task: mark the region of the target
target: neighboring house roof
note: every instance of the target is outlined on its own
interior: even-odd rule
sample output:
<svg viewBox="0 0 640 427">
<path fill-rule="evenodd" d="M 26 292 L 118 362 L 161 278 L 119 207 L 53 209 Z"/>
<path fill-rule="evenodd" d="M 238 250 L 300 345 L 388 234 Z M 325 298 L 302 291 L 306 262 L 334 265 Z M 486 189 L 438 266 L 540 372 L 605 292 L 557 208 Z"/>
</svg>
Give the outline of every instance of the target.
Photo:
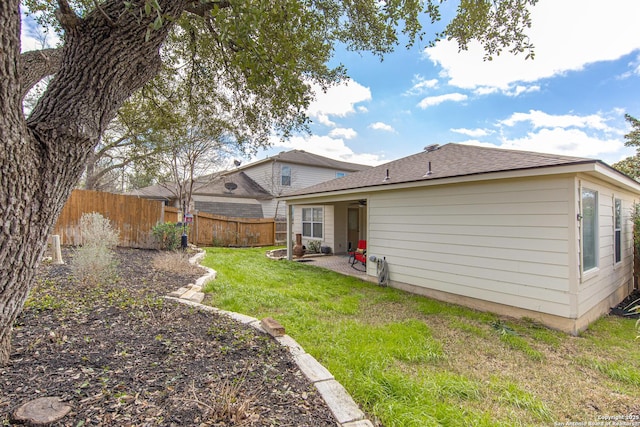
<svg viewBox="0 0 640 427">
<path fill-rule="evenodd" d="M 246 198 L 265 199 L 274 197 L 242 171 L 236 171 L 228 174 L 220 174 L 213 176 L 198 178 L 194 184 L 194 194 L 202 195 L 217 196 Z M 235 184 L 236 188 L 232 188 L 231 184 Z"/>
<path fill-rule="evenodd" d="M 371 166 L 359 164 L 340 161 L 314 154 L 306 152 L 302 150 L 290 150 L 292 151 L 282 152 L 277 155 L 273 156 L 239 167 L 238 170 L 254 167 L 267 162 L 275 162 L 296 164 L 313 166 L 339 170 L 349 172 L 356 172 L 371 168 Z"/>
<path fill-rule="evenodd" d="M 150 186 L 134 190 L 124 193 L 127 195 L 137 196 L 149 199 L 168 200 L 175 197 L 173 192 L 164 185 L 160 184 Z"/>
<path fill-rule="evenodd" d="M 215 214 L 225 216 L 247 218 L 263 218 L 263 213 L 262 206 L 258 203 L 231 203 L 227 200 L 223 201 L 203 201 L 195 200 L 195 210 L 202 212 L 215 212 Z"/>
<path fill-rule="evenodd" d="M 193 194 L 198 195 L 217 196 L 258 199 L 268 199 L 273 197 L 268 192 L 245 174 L 243 171 L 224 174 L 218 173 L 195 179 Z M 175 199 L 177 192 L 176 183 L 166 183 L 164 184 L 159 184 L 131 191 L 126 194 L 147 198 L 166 200 Z M 229 186 L 232 182 L 236 187 Z"/>
<path fill-rule="evenodd" d="M 509 150 L 450 143 L 442 146 L 425 147 L 425 151 L 359 172 L 319 184 L 288 194 L 283 199 L 294 198 L 301 196 L 332 192 L 357 192 L 365 189 L 372 190 L 377 187 L 382 188 L 395 184 L 422 183 L 449 178 L 466 178 L 466 180 L 477 180 L 482 175 L 513 171 L 526 171 L 564 166 L 587 166 L 574 171 L 579 172 L 597 171 L 609 175 L 611 180 L 625 182 L 626 186 L 637 192 L 640 191 L 639 183 L 598 160 L 533 152 Z"/>
</svg>

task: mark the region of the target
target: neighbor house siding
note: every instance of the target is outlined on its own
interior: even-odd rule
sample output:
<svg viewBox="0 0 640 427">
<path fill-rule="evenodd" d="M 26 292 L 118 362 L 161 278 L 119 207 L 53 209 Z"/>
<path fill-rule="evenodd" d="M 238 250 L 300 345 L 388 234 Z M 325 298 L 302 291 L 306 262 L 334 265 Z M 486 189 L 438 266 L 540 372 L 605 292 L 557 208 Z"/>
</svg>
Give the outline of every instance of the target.
<svg viewBox="0 0 640 427">
<path fill-rule="evenodd" d="M 285 195 L 291 191 L 295 191 L 323 182 L 337 178 L 335 173 L 340 172 L 347 173 L 346 171 L 282 162 L 266 162 L 253 167 L 244 168 L 244 173 L 270 193 L 277 197 Z M 286 213 L 284 202 L 279 203 L 274 199 L 260 201 L 263 213 L 265 218 L 280 216 L 284 217 Z M 283 166 L 290 167 L 291 175 L 291 180 L 290 185 L 282 185 L 281 180 L 281 171 Z"/>
<path fill-rule="evenodd" d="M 282 217 L 286 216 L 286 209 L 285 202 L 279 202 L 275 199 L 269 199 L 267 200 L 261 200 L 260 203 L 262 207 L 264 218 L 273 218 L 277 216 Z"/>
<path fill-rule="evenodd" d="M 271 180 L 272 176 L 272 163 L 266 162 L 268 163 L 263 163 L 243 169 L 243 171 L 246 175 L 262 187 L 268 192 L 272 193 L 273 187 L 274 185 Z"/>
<path fill-rule="evenodd" d="M 574 180 L 568 176 L 552 178 L 518 179 L 444 186 L 371 194 L 368 203 L 368 254 L 386 257 L 392 280 L 422 287 L 565 317 L 569 317 L 569 255 L 571 227 L 576 226 L 568 220 L 573 209 L 569 202 L 573 200 Z M 376 267 L 369 262 L 370 274 Z"/>
<path fill-rule="evenodd" d="M 287 164 L 291 167 L 292 177 L 291 188 L 284 188 L 284 194 L 291 191 L 298 190 L 320 183 L 331 180 L 336 178 L 337 170 L 304 165 L 292 164 Z"/>
<path fill-rule="evenodd" d="M 283 195 L 294 190 L 298 190 L 323 182 L 330 180 L 335 179 L 337 172 L 347 172 L 339 170 L 291 163 L 279 162 L 268 162 L 243 170 L 249 177 L 268 191 L 275 195 Z M 291 167 L 291 185 L 282 186 L 281 181 L 281 167 L 286 166 Z"/>
<path fill-rule="evenodd" d="M 618 297 L 614 296 L 617 292 L 630 292 L 633 285 L 633 224 L 631 218 L 632 209 L 635 202 L 633 195 L 625 191 L 617 190 L 606 184 L 592 179 L 579 178 L 577 182 L 580 188 L 588 188 L 598 192 L 598 228 L 599 232 L 598 251 L 598 264 L 596 269 L 582 273 L 579 285 L 578 316 L 583 316 L 600 303 L 607 300 L 612 296 L 611 305 L 616 305 Z M 620 263 L 615 263 L 614 252 L 614 199 L 622 199 L 621 250 L 621 259 Z"/>
</svg>

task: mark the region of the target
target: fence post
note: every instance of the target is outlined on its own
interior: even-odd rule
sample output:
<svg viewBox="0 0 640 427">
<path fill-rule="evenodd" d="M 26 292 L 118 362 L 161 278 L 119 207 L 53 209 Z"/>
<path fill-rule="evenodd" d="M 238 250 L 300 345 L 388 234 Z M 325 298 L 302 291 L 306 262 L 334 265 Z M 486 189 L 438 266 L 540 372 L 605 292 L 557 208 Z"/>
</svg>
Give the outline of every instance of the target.
<svg viewBox="0 0 640 427">
<path fill-rule="evenodd" d="M 194 225 L 193 227 L 195 236 L 192 243 L 193 243 L 197 246 L 200 245 L 199 224 L 199 213 L 198 211 L 194 209 Z"/>
<path fill-rule="evenodd" d="M 62 258 L 61 249 L 61 242 L 60 235 L 51 235 L 51 242 L 52 264 L 65 264 Z"/>
</svg>

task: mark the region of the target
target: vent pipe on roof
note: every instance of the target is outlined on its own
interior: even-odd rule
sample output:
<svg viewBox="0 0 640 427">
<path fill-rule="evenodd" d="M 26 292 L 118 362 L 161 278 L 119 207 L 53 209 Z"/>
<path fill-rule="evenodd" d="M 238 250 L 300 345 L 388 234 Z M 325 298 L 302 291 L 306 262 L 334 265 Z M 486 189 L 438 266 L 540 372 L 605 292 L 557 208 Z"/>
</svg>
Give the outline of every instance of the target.
<svg viewBox="0 0 640 427">
<path fill-rule="evenodd" d="M 431 176 L 433 172 L 432 173 L 431 161 L 429 161 L 428 164 L 428 170 L 424 176 L 422 177 L 426 177 L 424 178 Z"/>
<path fill-rule="evenodd" d="M 386 175 L 384 179 L 383 178 L 383 182 L 388 182 L 390 179 L 389 173 L 389 169 L 387 167 L 386 171 Z"/>
<path fill-rule="evenodd" d="M 431 152 L 437 150 L 439 148 L 439 144 L 433 144 L 424 147 L 424 151 L 429 152 Z"/>
</svg>

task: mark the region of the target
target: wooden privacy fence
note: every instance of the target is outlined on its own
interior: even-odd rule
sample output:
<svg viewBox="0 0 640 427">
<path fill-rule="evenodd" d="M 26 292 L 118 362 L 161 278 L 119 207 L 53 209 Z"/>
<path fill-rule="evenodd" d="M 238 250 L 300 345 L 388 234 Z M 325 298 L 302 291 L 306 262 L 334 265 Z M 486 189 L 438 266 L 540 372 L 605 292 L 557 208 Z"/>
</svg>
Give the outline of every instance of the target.
<svg viewBox="0 0 640 427">
<path fill-rule="evenodd" d="M 78 245 L 83 243 L 80 231 L 80 219 L 84 213 L 97 212 L 110 220 L 113 227 L 120 232 L 120 246 L 140 248 L 157 248 L 158 244 L 152 233 L 153 227 L 161 222 L 178 222 L 178 208 L 164 206 L 163 202 L 150 200 L 132 196 L 85 190 L 74 190 L 63 209 L 52 234 L 61 235 L 62 245 Z M 269 246 L 275 244 L 276 222 L 272 219 L 235 218 L 203 213 L 194 214 L 193 222 L 189 228 L 189 242 L 201 246 Z"/>
<path fill-rule="evenodd" d="M 223 216 L 205 213 L 194 214 L 193 222 L 189 227 L 189 241 L 199 246 L 232 246 L 241 247 L 270 246 L 275 244 L 275 223 L 273 219 L 239 218 Z M 178 208 L 165 207 L 165 222 L 178 222 Z"/>
<path fill-rule="evenodd" d="M 286 245 L 287 241 L 287 224 L 286 220 L 275 220 L 275 243 L 273 244 L 280 245 Z"/>
<path fill-rule="evenodd" d="M 120 234 L 119 246 L 141 248 L 155 248 L 159 246 L 151 233 L 152 228 L 158 223 L 163 221 L 163 202 L 145 199 L 132 196 L 85 190 L 73 190 L 59 217 L 52 234 L 61 236 L 63 245 L 82 245 L 82 238 L 80 230 L 80 220 L 83 214 L 96 212 L 109 219 L 114 229 L 119 230 Z"/>
</svg>

